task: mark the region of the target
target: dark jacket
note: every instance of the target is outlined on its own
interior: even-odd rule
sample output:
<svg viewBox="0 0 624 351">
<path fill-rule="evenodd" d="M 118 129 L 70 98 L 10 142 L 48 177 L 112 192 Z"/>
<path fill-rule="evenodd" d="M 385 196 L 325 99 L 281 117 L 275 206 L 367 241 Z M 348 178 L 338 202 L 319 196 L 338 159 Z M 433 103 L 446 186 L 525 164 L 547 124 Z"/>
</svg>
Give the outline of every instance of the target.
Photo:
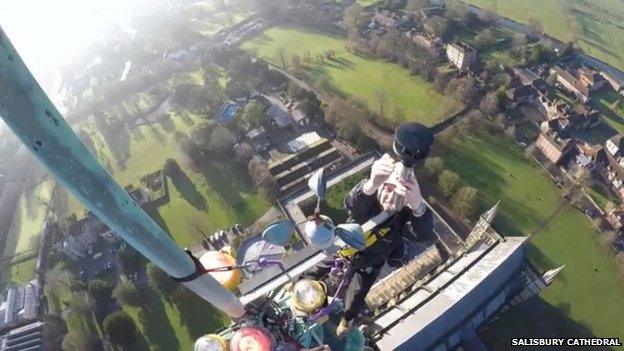
<svg viewBox="0 0 624 351">
<path fill-rule="evenodd" d="M 383 236 L 379 236 L 376 242 L 362 251 L 356 253 L 352 260 L 353 266 L 360 269 L 373 268 L 379 268 L 387 261 L 394 266 L 390 261 L 399 260 L 403 257 L 403 240 L 417 241 L 427 245 L 433 243 L 437 238 L 433 231 L 433 215 L 429 208 L 419 217 L 415 216 L 409 207 L 405 207 L 400 211 L 396 213 L 383 223 L 374 229 L 373 233 L 377 233 L 384 228 L 390 228 L 389 232 Z M 344 204 L 349 214 L 349 221 L 363 224 L 382 211 L 376 192 L 370 196 L 363 193 L 362 186 L 367 180 L 363 180 L 352 189 L 344 200 Z"/>
</svg>

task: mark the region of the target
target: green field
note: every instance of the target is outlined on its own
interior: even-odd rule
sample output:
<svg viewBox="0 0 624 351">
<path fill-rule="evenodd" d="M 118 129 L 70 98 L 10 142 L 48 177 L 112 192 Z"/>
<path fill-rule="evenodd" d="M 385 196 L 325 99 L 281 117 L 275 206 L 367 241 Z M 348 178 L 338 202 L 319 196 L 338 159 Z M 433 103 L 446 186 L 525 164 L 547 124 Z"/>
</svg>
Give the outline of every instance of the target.
<svg viewBox="0 0 624 351">
<path fill-rule="evenodd" d="M 619 132 L 624 132 L 624 98 L 611 89 L 607 89 L 596 93 L 592 100 L 592 104 L 600 111 L 607 122 L 610 125 Z"/>
<path fill-rule="evenodd" d="M 117 162 L 117 158 L 111 151 L 109 144 L 92 124 L 90 129 L 91 135 L 95 142 L 98 156 L 103 164 L 107 166 L 117 181 L 124 186 L 130 184 L 139 185 L 139 178 L 161 168 L 167 158 L 176 158 L 186 176 L 180 179 L 168 179 L 171 202 L 159 208 L 158 214 L 152 214 L 159 224 L 169 231 L 177 242 L 184 246 L 198 244 L 202 236 L 190 223 L 198 224 L 200 229 L 210 234 L 238 222 L 245 224 L 251 223 L 265 212 L 269 205 L 268 199 L 257 192 L 247 180 L 247 175 L 237 169 L 221 163 L 214 162 L 202 166 L 199 172 L 191 171 L 176 147 L 173 135 L 176 130 L 189 133 L 194 123 L 203 117 L 188 112 L 175 111 L 169 120 L 137 127 L 128 132 L 129 136 L 120 139 L 125 145 L 120 146 L 118 142 L 115 147 L 123 148 L 128 156 L 122 166 Z"/>
<path fill-rule="evenodd" d="M 609 201 L 609 196 L 607 195 L 605 190 L 598 186 L 594 186 L 596 187 L 587 187 L 586 189 L 586 193 L 595 201 L 597 205 L 603 209 L 605 209 L 606 206 Z"/>
<path fill-rule="evenodd" d="M 168 230 L 180 245 L 187 246 L 198 244 L 202 237 L 196 226 L 210 235 L 216 231 L 240 222 L 244 224 L 252 223 L 259 217 L 266 212 L 270 205 L 266 198 L 259 193 L 252 191 L 253 187 L 249 184 L 245 174 L 232 166 L 221 164 L 210 164 L 202 167 L 201 173 L 186 172 L 190 181 L 181 181 L 176 178 L 168 180 L 171 202 L 159 208 L 159 215 Z"/>
<path fill-rule="evenodd" d="M 542 271 L 566 264 L 566 268 L 553 284 L 538 297 L 506 313 L 488 328 L 484 335 L 493 350 L 509 350 L 509 338 L 525 336 L 573 336 L 594 335 L 600 337 L 615 336 L 624 338 L 624 331 L 621 327 L 621 317 L 624 313 L 624 305 L 618 302 L 624 300 L 624 287 L 615 269 L 615 261 L 607 249 L 599 245 L 596 235 L 589 222 L 581 213 L 566 204 L 563 210 L 557 214 L 535 238 L 529 246 L 528 257 L 535 266 Z M 541 169 L 527 160 L 519 148 L 503 139 L 489 134 L 454 137 L 449 148 L 440 145 L 436 149 L 436 153 L 444 159 L 447 167 L 459 174 L 463 184 L 470 185 L 479 189 L 479 204 L 482 210 L 501 199 L 500 211 L 494 226 L 504 235 L 518 235 L 527 234 L 537 229 L 552 215 L 562 201 L 561 194 Z"/>
<path fill-rule="evenodd" d="M 447 167 L 461 176 L 462 183 L 475 187 L 479 190 L 478 213 L 486 210 L 499 200 L 502 202 L 495 226 L 502 232 L 508 235 L 526 235 L 549 216 L 561 201 L 561 193 L 552 183 L 550 179 L 541 169 L 529 162 L 519 148 L 505 139 L 499 137 L 471 135 L 453 139 L 450 147 L 439 143 L 434 150 L 436 154 L 443 158 Z"/>
<path fill-rule="evenodd" d="M 543 26 L 544 32 L 564 42 L 572 40 L 576 37 L 580 46 L 588 55 L 593 56 L 624 71 L 624 40 L 624 29 L 621 25 L 624 17 L 624 3 L 616 0 L 595 0 L 591 1 L 577 0 L 526 0 L 522 1 L 506 0 L 468 0 L 468 2 L 482 8 L 495 12 L 500 15 L 525 24 L 534 18 L 539 20 Z"/>
<path fill-rule="evenodd" d="M 10 256 L 24 252 L 29 250 L 33 240 L 36 240 L 41 233 L 45 219 L 46 211 L 46 204 L 50 199 L 55 185 L 53 181 L 49 180 L 39 184 L 35 189 L 26 189 L 21 196 L 19 201 L 19 205 L 14 216 L 12 227 L 8 237 L 5 251 L 5 255 Z"/>
<path fill-rule="evenodd" d="M 124 306 L 123 310 L 133 318 L 140 332 L 139 343 L 144 349 L 165 351 L 174 350 L 192 350 L 196 339 L 202 335 L 214 332 L 216 328 L 227 325 L 228 318 L 206 302 L 196 298 L 192 311 L 170 299 L 165 298 L 151 290 L 146 290 L 147 297 L 141 307 Z M 147 318 L 141 320 L 139 314 L 142 309 Z"/>
<path fill-rule="evenodd" d="M 292 56 L 296 54 L 302 57 L 308 52 L 313 59 L 307 70 L 311 80 L 317 82 L 323 77 L 327 77 L 331 86 L 331 90 L 341 95 L 357 97 L 363 99 L 371 110 L 378 111 L 378 94 L 386 94 L 388 103 L 384 110 L 389 117 L 397 107 L 405 111 L 406 120 L 415 120 L 431 126 L 460 107 L 455 100 L 447 98 L 433 90 L 431 84 L 417 76 L 411 76 L 408 70 L 400 66 L 377 59 L 348 52 L 345 48 L 346 38 L 317 32 L 309 29 L 286 27 L 274 27 L 242 44 L 242 48 L 281 67 L 281 61 L 278 57 L 278 52 L 283 52 L 289 66 Z M 316 56 L 332 49 L 338 56 L 334 59 L 319 60 Z"/>
<path fill-rule="evenodd" d="M 9 264 L 9 271 L 8 280 L 17 283 L 26 283 L 30 281 L 35 278 L 36 257 L 34 257 L 29 259 L 15 263 Z"/>
<path fill-rule="evenodd" d="M 38 240 L 42 231 L 47 212 L 46 208 L 51 198 L 55 185 L 54 181 L 49 180 L 41 183 L 33 189 L 26 189 L 22 194 L 19 200 L 19 204 L 13 218 L 12 226 L 7 238 L 5 251 L 3 256 L 8 257 L 12 257 L 23 253 L 27 254 L 27 260 L 17 257 L 9 263 L 3 263 L 0 267 L 0 282 L 4 283 L 8 282 L 25 283 L 33 279 L 35 274 L 36 252 L 32 252 L 32 255 L 28 254 L 33 246 L 34 242 Z"/>
</svg>

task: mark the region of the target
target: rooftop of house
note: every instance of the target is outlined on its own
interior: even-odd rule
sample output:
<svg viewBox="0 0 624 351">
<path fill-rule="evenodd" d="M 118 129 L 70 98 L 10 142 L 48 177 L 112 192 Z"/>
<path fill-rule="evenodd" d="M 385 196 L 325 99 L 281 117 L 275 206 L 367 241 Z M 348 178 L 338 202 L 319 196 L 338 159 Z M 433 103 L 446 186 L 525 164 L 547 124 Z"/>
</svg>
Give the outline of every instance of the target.
<svg viewBox="0 0 624 351">
<path fill-rule="evenodd" d="M 552 67 L 552 71 L 570 84 L 573 85 L 576 83 L 577 79 L 574 75 L 567 70 L 564 69 L 556 65 Z"/>
<path fill-rule="evenodd" d="M 509 100 L 515 100 L 523 97 L 532 95 L 536 92 L 534 87 L 530 85 L 520 85 L 505 91 L 505 94 Z"/>
<path fill-rule="evenodd" d="M 451 43 L 448 45 L 460 51 L 465 52 L 476 52 L 476 48 L 475 50 L 473 47 L 466 43 L 462 41 L 457 41 L 453 43 Z"/>
<path fill-rule="evenodd" d="M 568 146 L 572 146 L 575 142 L 571 139 L 567 138 L 563 139 L 556 136 L 551 133 L 547 132 L 545 133 L 541 133 L 539 138 L 545 141 L 546 143 L 555 148 L 561 152 L 563 152 Z"/>
<path fill-rule="evenodd" d="M 520 79 L 521 83 L 526 85 L 531 84 L 540 78 L 538 75 L 529 68 L 520 68 L 514 67 L 513 69 L 512 67 L 513 74 Z"/>
</svg>

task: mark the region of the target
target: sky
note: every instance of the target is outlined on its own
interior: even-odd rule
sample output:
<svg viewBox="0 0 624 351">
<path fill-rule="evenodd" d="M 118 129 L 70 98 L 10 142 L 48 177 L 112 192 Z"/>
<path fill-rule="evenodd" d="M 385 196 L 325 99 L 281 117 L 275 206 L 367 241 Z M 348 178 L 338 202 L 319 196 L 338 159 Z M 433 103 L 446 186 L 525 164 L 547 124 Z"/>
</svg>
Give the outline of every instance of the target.
<svg viewBox="0 0 624 351">
<path fill-rule="evenodd" d="M 70 58 L 76 56 L 84 48 L 106 36 L 115 25 L 125 26 L 131 13 L 142 6 L 149 6 L 149 0 L 0 0 L 0 24 L 35 77 L 46 91 L 55 100 L 59 99 L 55 95 L 58 91 L 60 80 L 57 68 L 69 62 Z"/>
</svg>

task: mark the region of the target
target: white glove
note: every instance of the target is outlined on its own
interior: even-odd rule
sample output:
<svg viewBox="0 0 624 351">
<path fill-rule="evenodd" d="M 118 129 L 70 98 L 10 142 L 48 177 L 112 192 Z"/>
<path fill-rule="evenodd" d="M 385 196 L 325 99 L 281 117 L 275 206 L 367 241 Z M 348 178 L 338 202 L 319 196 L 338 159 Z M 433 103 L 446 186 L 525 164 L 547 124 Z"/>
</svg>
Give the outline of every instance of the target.
<svg viewBox="0 0 624 351">
<path fill-rule="evenodd" d="M 394 159 L 390 155 L 386 153 L 379 159 L 374 162 L 371 168 L 371 173 L 370 178 L 363 186 L 362 190 L 366 195 L 370 195 L 374 194 L 377 189 L 386 181 L 394 169 L 395 163 Z"/>
<path fill-rule="evenodd" d="M 419 185 L 415 177 L 410 177 L 409 179 L 405 179 L 399 180 L 399 184 L 395 189 L 395 193 L 400 196 L 403 196 L 405 205 L 411 209 L 415 216 L 419 217 L 425 212 L 426 206 L 423 198 L 421 193 Z"/>
</svg>

